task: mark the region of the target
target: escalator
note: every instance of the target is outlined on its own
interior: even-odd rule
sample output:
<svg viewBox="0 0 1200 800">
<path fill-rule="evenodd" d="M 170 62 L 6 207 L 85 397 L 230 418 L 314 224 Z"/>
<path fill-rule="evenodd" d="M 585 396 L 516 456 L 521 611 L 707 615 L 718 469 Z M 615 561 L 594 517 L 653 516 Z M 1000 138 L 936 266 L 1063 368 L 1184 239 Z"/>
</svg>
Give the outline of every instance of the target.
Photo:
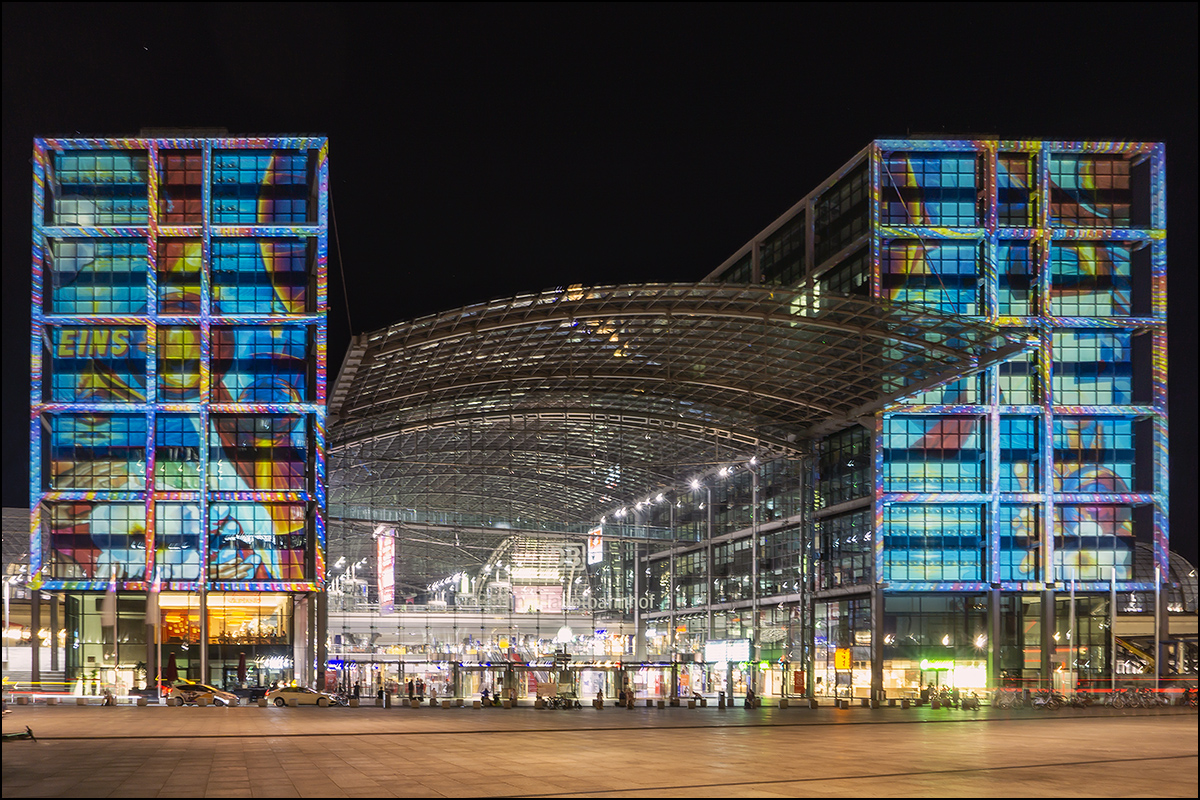
<svg viewBox="0 0 1200 800">
<path fill-rule="evenodd" d="M 1129 639 L 1117 636 L 1115 640 L 1119 648 L 1123 648 L 1126 652 L 1126 661 L 1137 664 L 1143 674 L 1154 672 L 1155 661 L 1154 656 L 1147 652 L 1146 649 L 1152 649 L 1152 645 L 1148 648 L 1144 649 L 1134 642 Z"/>
</svg>

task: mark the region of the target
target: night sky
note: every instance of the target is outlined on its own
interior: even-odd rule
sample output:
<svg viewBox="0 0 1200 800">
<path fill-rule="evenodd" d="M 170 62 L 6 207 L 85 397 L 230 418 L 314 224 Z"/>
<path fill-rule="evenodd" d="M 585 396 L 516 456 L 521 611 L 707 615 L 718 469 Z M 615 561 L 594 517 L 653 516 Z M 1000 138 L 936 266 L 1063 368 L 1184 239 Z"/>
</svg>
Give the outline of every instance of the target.
<svg viewBox="0 0 1200 800">
<path fill-rule="evenodd" d="M 821 4 L 403 5 L 343 3 L 5 3 L 3 7 L 3 430 L 3 506 L 28 504 L 29 322 L 32 139 L 36 136 L 136 135 L 141 127 L 225 127 L 232 134 L 327 134 L 337 238 L 330 240 L 330 380 L 353 333 L 482 300 L 561 286 L 699 280 L 873 139 L 917 133 L 1031 139 L 1165 141 L 1168 167 L 1172 547 L 1196 563 L 1197 203 L 1197 4 Z"/>
</svg>

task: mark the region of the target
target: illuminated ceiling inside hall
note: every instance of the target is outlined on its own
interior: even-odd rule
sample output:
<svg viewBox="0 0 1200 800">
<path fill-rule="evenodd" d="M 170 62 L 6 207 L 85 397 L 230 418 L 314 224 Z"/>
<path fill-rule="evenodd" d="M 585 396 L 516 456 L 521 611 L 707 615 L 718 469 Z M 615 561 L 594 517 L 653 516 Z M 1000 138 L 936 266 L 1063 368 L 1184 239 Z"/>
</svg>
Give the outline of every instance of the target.
<svg viewBox="0 0 1200 800">
<path fill-rule="evenodd" d="M 681 283 L 558 289 L 449 310 L 355 337 L 330 396 L 328 436 L 331 548 L 356 519 L 358 534 L 369 533 L 368 519 L 441 519 L 460 529 L 413 531 L 407 557 L 413 559 L 412 584 L 482 563 L 511 529 L 558 530 L 594 522 L 607 511 L 727 462 L 803 451 L 810 437 L 843 427 L 903 396 L 1023 352 L 1025 342 L 992 326 L 924 308 L 776 287 L 732 284 Z M 428 567 L 417 565 L 420 541 L 427 543 Z"/>
</svg>

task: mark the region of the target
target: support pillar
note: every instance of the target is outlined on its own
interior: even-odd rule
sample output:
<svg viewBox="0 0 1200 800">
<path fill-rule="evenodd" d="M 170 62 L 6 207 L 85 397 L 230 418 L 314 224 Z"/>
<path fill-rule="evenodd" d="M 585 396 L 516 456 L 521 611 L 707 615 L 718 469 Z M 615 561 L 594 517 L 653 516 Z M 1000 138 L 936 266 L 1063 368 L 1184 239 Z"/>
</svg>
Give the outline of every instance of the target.
<svg viewBox="0 0 1200 800">
<path fill-rule="evenodd" d="M 29 589 L 31 607 L 31 682 L 40 689 L 41 676 L 40 653 L 41 647 L 39 633 L 41 626 L 41 591 L 37 589 Z"/>
<path fill-rule="evenodd" d="M 997 588 L 991 588 L 988 592 L 988 618 L 987 633 L 988 637 L 987 662 L 988 686 L 993 689 L 1000 688 L 1002 684 L 1001 667 L 1001 640 L 1002 636 L 1001 617 L 1001 591 Z"/>
<path fill-rule="evenodd" d="M 50 654 L 50 670 L 53 672 L 58 672 L 60 668 L 59 659 L 59 640 L 58 633 L 60 625 L 59 620 L 59 595 L 53 592 L 50 596 L 50 628 L 51 634 L 50 639 L 51 645 Z"/>
<path fill-rule="evenodd" d="M 1039 682 L 1039 686 L 1043 688 L 1053 688 L 1053 656 L 1056 650 L 1056 643 L 1053 637 L 1055 625 L 1055 591 L 1051 589 L 1041 591 L 1041 666 Z"/>
<path fill-rule="evenodd" d="M 881 703 L 884 699 L 883 679 L 884 629 L 884 594 L 881 582 L 876 582 L 873 586 L 871 611 L 872 615 L 871 648 L 871 676 L 870 683 L 871 699 Z"/>
<path fill-rule="evenodd" d="M 201 683 L 210 683 L 209 674 L 209 626 L 207 608 L 206 576 L 202 575 L 199 597 L 200 634 L 199 651 L 200 671 L 198 679 Z"/>
<path fill-rule="evenodd" d="M 325 682 L 326 665 L 328 660 L 327 643 L 328 609 L 328 594 L 324 591 L 317 591 L 316 596 L 316 630 L 315 634 L 316 654 L 316 668 L 319 672 L 318 679 L 314 685 L 319 691 L 326 691 Z"/>
</svg>

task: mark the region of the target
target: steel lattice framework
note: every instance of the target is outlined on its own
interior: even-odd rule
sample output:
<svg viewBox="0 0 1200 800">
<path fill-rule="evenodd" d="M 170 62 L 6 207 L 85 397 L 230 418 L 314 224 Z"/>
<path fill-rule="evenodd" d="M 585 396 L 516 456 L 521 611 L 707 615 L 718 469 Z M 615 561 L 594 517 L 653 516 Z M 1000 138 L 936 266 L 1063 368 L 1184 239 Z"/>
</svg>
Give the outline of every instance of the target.
<svg viewBox="0 0 1200 800">
<path fill-rule="evenodd" d="M 614 505 L 651 490 L 673 486 L 715 465 L 756 455 L 800 455 L 811 437 L 851 424 L 898 398 L 1012 357 L 1028 348 L 1022 338 L 979 321 L 865 298 L 750 285 L 677 283 L 558 289 L 449 310 L 355 337 L 330 397 L 330 515 L 347 536 L 354 521 L 422 521 L 427 528 L 412 537 L 398 581 L 417 586 L 483 560 L 512 530 L 578 531 Z"/>
</svg>

